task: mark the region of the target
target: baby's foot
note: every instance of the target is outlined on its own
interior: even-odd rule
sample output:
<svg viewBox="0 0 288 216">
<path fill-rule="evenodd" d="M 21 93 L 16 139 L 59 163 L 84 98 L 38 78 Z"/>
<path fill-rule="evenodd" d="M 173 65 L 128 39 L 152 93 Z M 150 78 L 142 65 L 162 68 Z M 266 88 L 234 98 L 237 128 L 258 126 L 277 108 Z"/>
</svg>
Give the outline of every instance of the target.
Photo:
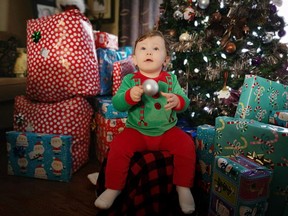
<svg viewBox="0 0 288 216">
<path fill-rule="evenodd" d="M 94 204 L 95 204 L 95 206 L 101 209 L 106 209 L 110 208 L 116 198 L 121 192 L 122 191 L 118 190 L 106 189 L 96 200 Z"/>
<path fill-rule="evenodd" d="M 190 188 L 186 187 L 176 186 L 176 189 L 178 193 L 179 201 L 180 206 L 183 213 L 186 214 L 192 214 L 195 210 L 195 204 L 193 196 L 190 190 Z"/>
</svg>

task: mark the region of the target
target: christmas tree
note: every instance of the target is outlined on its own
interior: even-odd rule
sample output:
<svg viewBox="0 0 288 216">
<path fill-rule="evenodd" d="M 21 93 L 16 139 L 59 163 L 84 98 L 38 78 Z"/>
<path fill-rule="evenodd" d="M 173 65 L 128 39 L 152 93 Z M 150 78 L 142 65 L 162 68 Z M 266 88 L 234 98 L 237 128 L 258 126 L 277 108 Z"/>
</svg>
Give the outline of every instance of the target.
<svg viewBox="0 0 288 216">
<path fill-rule="evenodd" d="M 174 0 L 163 0 L 160 9 L 160 17 L 156 28 L 164 33 L 170 41 L 172 53 L 171 64 L 169 69 L 177 74 L 180 83 L 191 99 L 191 103 L 186 113 L 182 114 L 193 126 L 204 124 L 214 124 L 215 117 L 221 115 L 234 116 L 245 75 L 252 74 L 288 85 L 287 58 L 287 45 L 280 43 L 280 39 L 286 34 L 284 18 L 277 14 L 277 6 L 281 6 L 281 0 L 274 1 L 266 0 Z"/>
</svg>

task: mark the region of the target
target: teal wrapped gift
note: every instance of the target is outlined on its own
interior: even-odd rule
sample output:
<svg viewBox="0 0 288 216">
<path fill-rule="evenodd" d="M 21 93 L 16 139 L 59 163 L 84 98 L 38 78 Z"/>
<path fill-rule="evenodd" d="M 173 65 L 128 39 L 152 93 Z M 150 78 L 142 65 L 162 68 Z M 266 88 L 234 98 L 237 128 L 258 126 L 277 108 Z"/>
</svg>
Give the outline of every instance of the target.
<svg viewBox="0 0 288 216">
<path fill-rule="evenodd" d="M 207 124 L 205 124 L 197 127 L 197 135 L 195 140 L 196 142 L 197 167 L 197 171 L 200 176 L 200 177 L 197 182 L 198 186 L 202 188 L 206 193 L 209 193 L 210 191 L 212 176 L 212 170 L 214 159 L 214 143 L 215 131 L 215 127 Z"/>
<path fill-rule="evenodd" d="M 112 96 L 107 96 L 103 97 L 97 97 L 95 98 L 96 102 L 96 107 L 97 111 L 107 119 L 125 118 L 128 116 L 127 112 L 121 112 L 115 109 L 112 103 Z"/>
<path fill-rule="evenodd" d="M 246 215 L 253 215 L 264 216 L 267 209 L 267 200 L 269 196 L 269 186 L 271 179 L 271 171 L 267 168 L 258 164 L 254 161 L 242 156 L 233 157 L 229 158 L 221 156 L 216 156 L 215 159 L 213 170 L 211 197 L 209 212 L 215 213 L 212 215 L 227 215 L 231 216 Z"/>
<path fill-rule="evenodd" d="M 24 132 L 10 131 L 6 132 L 8 159 L 8 174 L 13 175 L 31 177 L 58 181 L 69 182 L 72 174 L 72 164 L 71 147 L 72 137 L 67 135 L 39 134 L 40 133 Z"/>
<path fill-rule="evenodd" d="M 270 111 L 275 110 L 284 109 L 288 109 L 288 86 L 272 81 L 266 79 L 258 76 L 250 75 L 246 75 L 242 88 L 242 92 L 240 96 L 239 101 L 235 115 L 235 117 L 246 119 L 254 119 L 261 122 L 268 123 Z"/>
<path fill-rule="evenodd" d="M 287 148 L 288 142 L 288 128 L 281 127 L 263 123 L 253 120 L 228 117 L 217 117 L 215 123 L 216 132 L 215 141 L 215 154 L 224 156 L 237 155 L 245 155 L 251 158 L 260 164 L 264 165 L 272 170 L 273 170 L 273 176 L 270 188 L 270 194 L 268 211 L 268 215 L 277 215 L 281 216 L 286 214 L 282 213 L 288 210 L 288 202 L 287 204 L 288 195 L 287 191 L 288 185 L 288 152 Z"/>
</svg>

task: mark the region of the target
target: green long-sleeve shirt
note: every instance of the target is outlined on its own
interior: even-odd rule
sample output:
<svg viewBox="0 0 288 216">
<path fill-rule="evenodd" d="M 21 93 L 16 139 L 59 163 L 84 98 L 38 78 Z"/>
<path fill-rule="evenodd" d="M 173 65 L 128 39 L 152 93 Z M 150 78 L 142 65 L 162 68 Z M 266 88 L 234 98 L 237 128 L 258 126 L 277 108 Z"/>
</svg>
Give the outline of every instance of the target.
<svg viewBox="0 0 288 216">
<path fill-rule="evenodd" d="M 165 110 L 164 106 L 167 104 L 167 99 L 159 93 L 154 96 L 149 96 L 145 94 L 142 95 L 141 101 L 137 103 L 133 102 L 130 96 L 130 91 L 133 86 L 137 85 L 141 85 L 149 77 L 146 77 L 139 72 L 129 74 L 124 77 L 120 87 L 116 94 L 112 99 L 113 106 L 119 111 L 128 111 L 128 115 L 126 123 L 126 127 L 131 128 L 135 128 L 140 132 L 146 135 L 153 136 L 157 136 L 162 134 L 169 129 L 176 125 L 177 121 L 177 117 L 176 112 L 182 112 L 186 110 L 190 102 L 188 98 L 185 94 L 178 82 L 176 75 L 164 71 L 160 73 L 159 77 L 153 79 L 158 82 L 159 92 L 172 93 L 176 94 L 180 100 L 180 107 L 176 109 L 169 110 Z"/>
</svg>

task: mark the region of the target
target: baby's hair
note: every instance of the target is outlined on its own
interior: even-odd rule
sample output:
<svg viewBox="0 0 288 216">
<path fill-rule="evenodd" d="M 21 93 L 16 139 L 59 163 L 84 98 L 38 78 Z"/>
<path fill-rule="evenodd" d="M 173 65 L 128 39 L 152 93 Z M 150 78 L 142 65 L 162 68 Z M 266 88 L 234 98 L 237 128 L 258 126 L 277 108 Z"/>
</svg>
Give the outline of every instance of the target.
<svg viewBox="0 0 288 216">
<path fill-rule="evenodd" d="M 164 42 L 165 42 L 165 46 L 167 54 L 168 56 L 170 52 L 170 48 L 169 43 L 165 36 L 160 31 L 156 30 L 151 30 L 153 31 L 150 31 L 138 37 L 139 38 L 135 41 L 134 50 L 135 52 L 136 44 L 137 46 L 138 42 L 140 42 L 146 39 L 146 38 L 155 37 L 153 36 L 158 36 L 162 38 L 163 38 Z"/>
</svg>

